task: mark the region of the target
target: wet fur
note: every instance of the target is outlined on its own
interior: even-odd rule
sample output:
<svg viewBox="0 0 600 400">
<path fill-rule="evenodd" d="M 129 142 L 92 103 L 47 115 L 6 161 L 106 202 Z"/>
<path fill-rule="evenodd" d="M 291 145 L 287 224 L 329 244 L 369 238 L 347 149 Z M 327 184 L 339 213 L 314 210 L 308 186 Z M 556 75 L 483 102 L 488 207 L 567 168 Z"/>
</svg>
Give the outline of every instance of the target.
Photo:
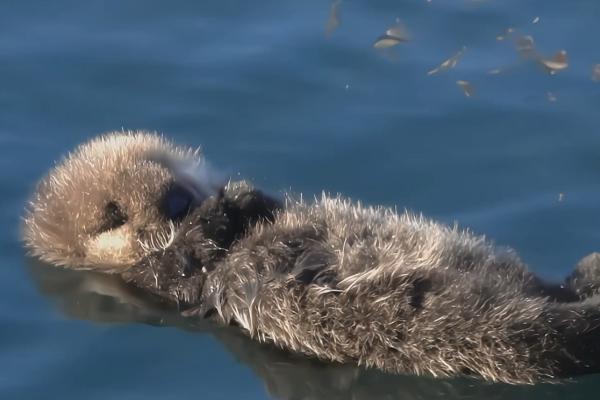
<svg viewBox="0 0 600 400">
<path fill-rule="evenodd" d="M 583 260 L 563 285 L 548 285 L 529 272 L 513 251 L 496 248 L 483 238 L 457 228 L 444 226 L 421 216 L 368 207 L 336 197 L 324 196 L 311 204 L 289 198 L 281 203 L 244 182 L 229 182 L 213 192 L 199 184 L 192 189 L 202 193 L 182 221 L 171 221 L 160 214 L 160 204 L 167 188 L 184 183 L 179 165 L 192 164 L 197 156 L 152 134 L 112 134 L 87 144 L 60 164 L 41 184 L 26 213 L 24 238 L 32 253 L 54 264 L 116 273 L 134 285 L 179 304 L 185 316 L 211 318 L 222 323 L 237 325 L 254 339 L 325 360 L 354 363 L 396 373 L 442 376 L 467 374 L 510 383 L 531 383 L 600 370 L 600 311 L 597 293 L 600 286 L 600 259 L 595 254 Z M 99 262 L 85 254 L 86 245 L 96 250 L 94 227 L 105 204 L 118 197 L 128 221 L 103 235 L 120 234 L 132 243 L 114 264 L 108 251 Z M 137 234 L 161 239 L 142 241 L 143 247 Z M 91 194 L 77 195 L 91 185 Z M 60 203 L 71 198 L 69 208 Z"/>
</svg>

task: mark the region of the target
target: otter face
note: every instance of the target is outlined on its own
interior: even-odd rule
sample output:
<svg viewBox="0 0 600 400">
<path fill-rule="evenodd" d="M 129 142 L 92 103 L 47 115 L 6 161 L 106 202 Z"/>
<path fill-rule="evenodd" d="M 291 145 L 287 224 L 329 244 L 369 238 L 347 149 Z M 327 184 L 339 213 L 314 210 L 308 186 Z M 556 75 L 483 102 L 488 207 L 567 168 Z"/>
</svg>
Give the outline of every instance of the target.
<svg viewBox="0 0 600 400">
<path fill-rule="evenodd" d="M 157 134 L 132 132 L 107 134 L 80 146 L 53 169 L 39 184 L 24 217 L 24 239 L 32 254 L 47 262 L 68 267 L 119 273 L 138 262 L 153 249 L 164 248 L 173 240 L 178 225 L 189 212 L 217 192 L 217 185 L 212 181 L 197 151 L 177 147 Z"/>
</svg>

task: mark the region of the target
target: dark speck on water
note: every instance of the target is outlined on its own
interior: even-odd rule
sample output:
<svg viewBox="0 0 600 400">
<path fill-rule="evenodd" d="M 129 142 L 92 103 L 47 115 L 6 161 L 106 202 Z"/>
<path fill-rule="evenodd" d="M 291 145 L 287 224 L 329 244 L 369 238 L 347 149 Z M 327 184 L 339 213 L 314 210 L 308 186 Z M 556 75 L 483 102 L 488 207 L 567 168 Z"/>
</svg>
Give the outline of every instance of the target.
<svg viewBox="0 0 600 400">
<path fill-rule="evenodd" d="M 152 2 L 145 0 L 98 1 L 60 0 L 37 2 L 2 0 L 0 9 L 0 179 L 3 196 L 0 283 L 0 399 L 265 399 L 595 399 L 600 391 L 599 376 L 587 376 L 560 385 L 508 386 L 463 379 L 444 380 L 387 375 L 346 365 L 326 365 L 249 341 L 235 330 L 181 320 L 176 312 L 106 276 L 71 272 L 38 264 L 26 257 L 19 239 L 20 215 L 38 179 L 75 145 L 106 130 L 139 129 L 159 131 L 181 143 L 201 147 L 213 166 L 227 175 L 250 178 L 259 187 L 273 192 L 290 189 L 308 199 L 324 190 L 368 203 L 411 209 L 443 221 L 467 227 L 517 251 L 533 270 L 551 280 L 566 276 L 580 258 L 600 248 L 600 100 L 599 1 L 524 2 L 515 0 L 399 1 L 204 1 Z M 374 41 L 389 30 L 398 17 L 411 38 L 386 49 L 373 48 Z M 464 46 L 469 49 L 441 73 L 428 77 L 427 72 Z M 468 100 L 456 87 L 458 81 L 464 93 L 474 87 L 477 93 Z"/>
</svg>

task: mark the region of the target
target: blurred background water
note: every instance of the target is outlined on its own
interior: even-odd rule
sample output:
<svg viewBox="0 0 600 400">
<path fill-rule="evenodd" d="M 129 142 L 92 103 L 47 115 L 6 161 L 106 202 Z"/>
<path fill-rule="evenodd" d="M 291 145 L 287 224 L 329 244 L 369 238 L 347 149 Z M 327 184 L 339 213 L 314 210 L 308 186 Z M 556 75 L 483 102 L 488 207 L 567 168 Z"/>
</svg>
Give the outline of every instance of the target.
<svg viewBox="0 0 600 400">
<path fill-rule="evenodd" d="M 62 0 L 29 2 L 4 0 L 0 4 L 0 185 L 3 194 L 0 242 L 0 398 L 178 399 L 279 398 L 526 399 L 595 398 L 600 390 L 598 376 L 587 376 L 569 384 L 513 387 L 463 379 L 445 380 L 390 376 L 346 366 L 324 365 L 254 344 L 233 331 L 206 326 L 192 326 L 108 278 L 56 270 L 27 260 L 19 240 L 19 217 L 36 181 L 64 154 L 80 142 L 104 131 L 138 129 L 159 131 L 186 145 L 202 146 L 211 164 L 233 176 L 240 175 L 273 192 L 291 190 L 310 197 L 324 190 L 368 203 L 408 208 L 449 223 L 456 222 L 516 249 L 533 270 L 550 279 L 562 279 L 581 257 L 600 248 L 600 83 L 592 80 L 592 67 L 600 61 L 600 2 L 593 0 L 548 1 L 486 0 L 344 1 L 334 6 L 338 27 L 331 16 L 333 3 L 325 0 L 295 1 L 240 1 Z M 532 35 L 538 52 L 547 57 L 564 48 L 568 55 L 568 67 L 551 76 L 537 62 L 518 57 L 514 42 L 521 35 Z M 407 29 L 409 41 L 387 49 L 374 49 L 374 40 L 395 24 L 398 17 Z M 426 74 L 464 46 L 466 50 L 454 68 L 430 75 Z M 456 81 L 468 81 L 474 95 L 466 97 Z M 504 40 L 496 40 L 510 26 L 516 33 Z"/>
</svg>

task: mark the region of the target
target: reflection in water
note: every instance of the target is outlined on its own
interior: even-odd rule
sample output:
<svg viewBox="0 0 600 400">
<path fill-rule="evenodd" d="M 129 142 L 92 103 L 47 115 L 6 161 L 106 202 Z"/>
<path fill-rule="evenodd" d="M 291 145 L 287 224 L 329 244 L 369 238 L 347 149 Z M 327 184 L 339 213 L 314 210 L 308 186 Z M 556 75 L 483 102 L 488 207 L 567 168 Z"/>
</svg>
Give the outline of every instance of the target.
<svg viewBox="0 0 600 400">
<path fill-rule="evenodd" d="M 438 379 L 390 375 L 349 365 L 329 364 L 281 351 L 271 346 L 260 344 L 244 336 L 235 328 L 219 327 L 205 320 L 187 319 L 179 316 L 176 310 L 157 299 L 129 286 L 116 277 L 90 272 L 66 270 L 47 266 L 31 260 L 30 265 L 31 274 L 41 292 L 57 303 L 62 311 L 70 317 L 101 322 L 139 322 L 164 326 L 175 326 L 184 330 L 210 334 L 217 338 L 236 358 L 251 368 L 264 383 L 269 394 L 277 399 L 430 399 L 434 398 L 455 399 L 525 399 L 536 396 L 546 399 L 577 398 L 577 394 L 570 391 L 577 386 L 571 384 L 526 386 L 512 386 L 504 384 L 492 384 L 470 379 Z M 579 393 L 586 388 L 586 382 L 593 386 L 594 376 L 581 380 L 577 388 Z"/>
</svg>

